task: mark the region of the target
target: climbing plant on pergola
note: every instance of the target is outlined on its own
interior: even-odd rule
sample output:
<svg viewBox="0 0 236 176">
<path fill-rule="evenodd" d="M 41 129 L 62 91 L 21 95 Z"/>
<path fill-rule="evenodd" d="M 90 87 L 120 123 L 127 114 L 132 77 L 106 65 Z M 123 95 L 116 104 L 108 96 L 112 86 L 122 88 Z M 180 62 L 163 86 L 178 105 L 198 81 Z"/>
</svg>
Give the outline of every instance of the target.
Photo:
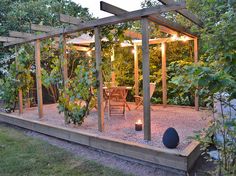
<svg viewBox="0 0 236 176">
<path fill-rule="evenodd" d="M 97 79 L 99 83 L 97 94 L 98 124 L 98 131 L 104 131 L 104 117 L 103 96 L 103 84 L 101 68 L 101 27 L 103 26 L 137 20 L 141 20 L 141 26 L 142 40 L 141 44 L 142 48 L 143 87 L 144 107 L 143 113 L 144 121 L 144 140 L 151 140 L 150 90 L 149 87 L 150 82 L 149 73 L 150 75 L 149 60 L 149 43 L 150 45 L 148 28 L 149 20 L 165 28 L 166 32 L 175 31 L 180 33 L 194 40 L 194 62 L 198 63 L 198 36 L 190 32 L 190 31 L 179 24 L 171 21 L 162 16 L 161 13 L 173 11 L 177 12 L 197 25 L 201 27 L 202 23 L 198 18 L 186 9 L 185 3 L 176 3 L 172 0 L 159 0 L 165 5 L 160 5 L 156 7 L 147 8 L 130 12 L 124 10 L 104 2 L 100 1 L 100 6 L 101 10 L 114 14 L 114 16 L 88 21 L 82 21 L 77 18 L 66 15 L 60 14 L 60 21 L 71 24 L 67 27 L 61 28 L 31 24 L 31 29 L 46 32 L 41 34 L 36 35 L 34 34 L 15 31 L 11 31 L 9 37 L 0 37 L 0 41 L 5 42 L 3 46 L 7 47 L 27 43 L 34 42 L 35 48 L 36 81 L 37 83 L 37 97 L 39 118 L 43 118 L 43 108 L 42 89 L 41 76 L 40 53 L 40 41 L 49 38 L 54 38 L 62 35 L 63 55 L 61 59 L 64 83 L 65 88 L 68 78 L 66 52 L 66 35 L 74 35 L 75 32 L 86 30 L 94 30 L 95 38 L 95 55 L 96 61 Z M 166 103 L 166 71 L 164 66 L 163 69 L 162 76 L 163 82 L 163 102 Z M 19 112 L 23 113 L 23 105 L 22 90 L 19 90 Z M 198 110 L 198 97 L 196 93 L 195 98 L 195 109 Z M 165 66 L 166 59 L 165 52 L 163 52 L 162 63 Z M 165 51 L 166 40 L 160 41 L 158 42 L 162 43 L 163 49 Z M 136 90 L 137 88 L 137 84 L 135 84 Z"/>
</svg>

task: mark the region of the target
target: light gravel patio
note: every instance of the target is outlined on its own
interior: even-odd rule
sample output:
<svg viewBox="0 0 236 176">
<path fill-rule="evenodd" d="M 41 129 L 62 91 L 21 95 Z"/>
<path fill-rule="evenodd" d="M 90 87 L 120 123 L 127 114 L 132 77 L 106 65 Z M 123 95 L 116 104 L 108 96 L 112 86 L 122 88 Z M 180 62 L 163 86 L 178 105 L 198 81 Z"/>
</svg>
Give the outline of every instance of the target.
<svg viewBox="0 0 236 176">
<path fill-rule="evenodd" d="M 179 135 L 180 139 L 180 143 L 177 148 L 172 150 L 182 151 L 191 141 L 190 137 L 194 137 L 194 132 L 200 130 L 208 125 L 211 118 L 211 113 L 206 110 L 195 111 L 193 107 L 167 106 L 165 109 L 163 106 L 159 105 L 152 106 L 151 117 L 151 125 L 152 141 L 145 141 L 143 138 L 143 131 L 137 132 L 134 127 L 136 121 L 143 118 L 143 112 L 142 108 L 135 110 L 135 105 L 132 103 L 128 103 L 131 108 L 131 112 L 127 110 L 126 120 L 123 116 L 111 116 L 109 120 L 108 117 L 107 111 L 105 111 L 105 123 L 104 121 L 105 128 L 105 132 L 99 132 L 97 125 L 98 118 L 96 109 L 92 110 L 89 115 L 81 126 L 76 126 L 72 124 L 65 124 L 63 114 L 58 114 L 57 104 L 44 105 L 44 117 L 39 120 L 37 107 L 26 109 L 21 117 L 23 118 L 46 122 L 46 123 L 63 127 L 72 128 L 81 131 L 94 134 L 98 134 L 100 136 L 110 137 L 115 139 L 119 139 L 140 144 L 144 144 L 160 148 L 166 148 L 162 143 L 162 138 L 163 134 L 168 127 L 174 127 L 177 131 Z M 18 115 L 17 111 L 12 114 Z"/>
</svg>

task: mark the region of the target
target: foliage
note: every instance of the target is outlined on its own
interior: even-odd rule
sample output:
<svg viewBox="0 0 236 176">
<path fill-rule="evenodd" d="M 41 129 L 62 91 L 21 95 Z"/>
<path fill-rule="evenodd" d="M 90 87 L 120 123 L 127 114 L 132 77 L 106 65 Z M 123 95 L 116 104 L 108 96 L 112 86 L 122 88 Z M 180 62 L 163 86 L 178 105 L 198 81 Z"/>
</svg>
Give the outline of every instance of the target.
<svg viewBox="0 0 236 176">
<path fill-rule="evenodd" d="M 80 64 L 76 67 L 75 72 L 75 76 L 72 78 L 67 82 L 67 86 L 65 89 L 61 89 L 60 92 L 59 104 L 58 109 L 59 107 L 59 112 L 64 112 L 67 124 L 68 123 L 79 124 L 79 125 L 83 123 L 84 119 L 88 113 L 90 109 L 90 107 L 94 107 L 95 103 L 94 94 L 95 89 L 97 85 L 96 77 L 96 70 L 93 63 L 91 63 L 91 57 L 90 59 L 82 58 Z"/>
<path fill-rule="evenodd" d="M 176 87 L 177 84 L 178 88 L 174 88 L 170 91 L 169 95 L 170 94 L 174 97 L 169 101 L 173 101 L 171 103 L 175 104 L 184 105 L 193 105 L 193 98 L 195 93 L 195 89 L 196 87 L 191 86 L 191 80 L 188 80 L 190 79 L 185 77 L 192 76 L 185 73 L 188 72 L 184 69 L 188 68 L 185 66 L 188 66 L 192 64 L 192 62 L 189 62 L 181 60 L 179 61 L 171 62 L 169 65 L 167 75 L 168 73 L 169 79 L 169 86 L 172 87 Z"/>
<path fill-rule="evenodd" d="M 231 113 L 227 114 L 225 107 L 227 107 L 236 110 L 236 106 L 231 104 L 232 105 L 227 104 L 229 103 L 228 97 L 226 98 L 224 94 L 219 94 L 214 96 L 214 100 L 219 102 L 220 104 L 220 111 L 222 112 L 214 112 L 217 114 L 214 114 L 214 119 L 208 128 L 203 129 L 202 131 L 195 136 L 195 139 L 199 141 L 202 145 L 202 148 L 201 148 L 203 152 L 208 154 L 211 150 L 216 150 L 219 154 L 213 159 L 207 155 L 206 159 L 213 162 L 217 165 L 217 169 L 210 174 L 215 175 L 235 175 L 236 173 L 236 152 L 235 154 L 236 148 L 236 119 L 231 116 L 232 114 Z"/>
<path fill-rule="evenodd" d="M 75 3 L 70 0 L 61 0 L 57 1 L 51 0 L 23 0 L 19 1 L 11 0 L 2 0 L 0 3 L 0 35 L 4 36 L 8 35 L 8 30 L 17 31 L 28 32 L 32 32 L 29 26 L 31 22 L 32 23 L 53 26 L 61 26 L 62 24 L 59 20 L 59 13 L 67 14 L 73 16 L 78 17 L 83 20 L 93 19 L 89 13 L 87 8 L 84 8 L 78 4 Z M 17 74 L 18 79 L 20 80 L 17 89 L 22 88 L 24 91 L 24 97 L 27 96 L 28 86 L 33 84 L 32 80 L 28 78 L 35 74 L 35 66 L 32 58 L 34 58 L 34 50 L 30 44 L 24 45 L 24 49 L 27 54 L 23 57 L 27 57 L 18 60 L 24 60 L 28 62 L 26 58 L 31 58 L 30 68 L 26 65 L 20 63 L 19 68 L 15 70 L 21 73 L 12 73 L 13 69 L 10 73 L 14 74 L 10 77 L 6 78 L 6 74 L 4 72 L 10 69 L 12 63 L 14 63 L 14 57 L 12 57 L 5 62 L 6 58 L 14 55 L 15 50 L 5 48 L 4 49 L 0 43 L 0 69 L 4 68 L 4 70 L 0 72 L 0 76 L 3 80 L 4 83 L 8 82 L 15 79 Z M 42 84 L 48 91 L 49 94 L 53 99 L 55 103 L 58 99 L 57 83 L 59 82 L 58 75 L 54 75 L 59 73 L 54 66 L 58 63 L 59 53 L 55 46 L 56 42 L 52 39 L 48 39 L 41 42 L 41 51 L 42 59 L 41 64 L 43 76 Z M 17 101 L 17 96 L 14 96 L 10 102 L 10 98 L 8 103 Z M 4 84 L 7 85 L 14 85 L 14 80 L 12 83 Z M 10 93 L 9 95 L 14 95 L 16 94 Z M 11 89 L 3 90 L 7 91 Z"/>
<path fill-rule="evenodd" d="M 170 64 L 169 71 L 170 71 L 176 68 L 180 71 L 171 77 L 170 83 L 181 88 L 184 94 L 194 94 L 194 90 L 198 90 L 196 92 L 201 97 L 201 105 L 205 105 L 213 110 L 214 114 L 214 100 L 218 100 L 221 105 L 221 110 L 226 104 L 230 106 L 230 101 L 236 98 L 236 42 L 235 37 L 236 25 L 236 1 L 226 0 L 221 1 L 215 0 L 201 0 L 197 1 L 191 0 L 186 1 L 188 8 L 201 19 L 204 25 L 203 28 L 198 28 L 190 22 L 182 18 L 181 15 L 169 13 L 165 14 L 168 18 L 173 19 L 179 23 L 190 28 L 193 32 L 197 32 L 200 37 L 200 41 L 199 41 L 201 61 L 197 64 L 189 64 L 183 65 L 183 62 L 175 62 Z M 199 140 L 203 145 L 205 150 L 209 146 L 214 145 L 219 153 L 220 157 L 216 162 L 218 167 L 217 175 L 235 175 L 235 170 L 236 166 L 235 159 L 235 135 L 236 131 L 235 124 L 235 120 L 225 115 L 222 110 L 216 114 L 211 127 L 203 131 L 203 135 L 197 135 Z M 143 6 L 150 6 L 158 4 L 156 0 L 145 0 Z M 223 140 L 217 142 L 216 137 L 214 137 L 212 141 L 212 136 L 217 136 L 219 134 L 222 136 Z M 218 95 L 224 95 L 227 94 L 227 100 Z"/>
<path fill-rule="evenodd" d="M 236 3 L 235 1 L 225 1 L 209 0 L 205 1 L 201 0 L 202 1 L 188 1 L 188 5 L 201 19 L 204 23 L 204 28 L 200 30 L 201 34 L 201 39 L 200 43 L 201 49 L 201 60 L 202 62 L 195 66 L 186 67 L 186 71 L 187 79 L 191 80 L 191 87 L 198 87 L 198 93 L 201 97 L 214 112 L 213 100 L 215 99 L 219 101 L 221 105 L 221 110 L 226 104 L 230 106 L 230 101 L 236 98 L 236 48 L 235 31 L 236 15 L 235 11 Z M 235 161 L 235 130 L 236 132 L 235 124 L 235 120 L 225 114 L 223 110 L 215 113 L 219 114 L 213 119 L 212 126 L 204 132 L 203 130 L 203 134 L 207 134 L 206 137 L 198 138 L 202 144 L 206 147 L 214 145 L 219 153 L 220 158 L 216 162 L 218 167 L 217 174 L 220 175 L 235 175 L 236 162 Z M 219 141 L 216 140 L 219 134 L 222 136 L 223 140 Z M 223 99 L 221 95 L 227 95 L 227 99 Z M 210 139 L 212 135 L 215 136 L 213 140 Z"/>
<path fill-rule="evenodd" d="M 59 50 L 59 49 L 55 47 L 56 45 L 57 44 L 53 41 L 49 39 L 43 42 L 41 49 L 42 50 L 41 59 L 41 64 L 42 70 L 41 68 L 42 76 L 42 83 L 43 85 L 47 90 L 51 98 L 52 97 L 54 102 L 55 104 L 58 100 L 58 85 L 63 83 L 60 83 L 61 79 L 60 65 Z"/>
<path fill-rule="evenodd" d="M 12 57 L 16 59 L 16 61 L 11 64 L 10 67 L 3 70 L 2 71 L 5 76 L 5 77 L 1 79 L 1 98 L 4 102 L 4 108 L 7 112 L 14 111 L 16 104 L 18 92 L 19 89 L 21 89 L 23 93 L 23 95 L 28 96 L 30 89 L 33 85 L 33 79 L 31 75 L 31 69 L 32 59 L 24 46 L 19 49 L 19 52 L 12 56 Z"/>
</svg>

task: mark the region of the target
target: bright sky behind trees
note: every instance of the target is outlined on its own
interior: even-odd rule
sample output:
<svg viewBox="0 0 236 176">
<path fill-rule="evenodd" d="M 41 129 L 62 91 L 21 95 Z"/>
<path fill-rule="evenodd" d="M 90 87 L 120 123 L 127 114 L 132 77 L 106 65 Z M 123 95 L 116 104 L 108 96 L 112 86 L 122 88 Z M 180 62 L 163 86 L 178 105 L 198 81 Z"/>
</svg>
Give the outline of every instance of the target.
<svg viewBox="0 0 236 176">
<path fill-rule="evenodd" d="M 84 7 L 88 8 L 90 13 L 92 13 L 94 17 L 98 17 L 102 18 L 103 17 L 110 16 L 111 14 L 104 12 L 100 10 L 100 1 L 102 0 L 71 0 L 73 1 L 77 3 L 78 3 Z M 142 0 L 103 0 L 103 1 L 116 6 L 124 9 L 129 11 L 136 10 L 140 9 L 141 8 L 141 4 Z"/>
</svg>

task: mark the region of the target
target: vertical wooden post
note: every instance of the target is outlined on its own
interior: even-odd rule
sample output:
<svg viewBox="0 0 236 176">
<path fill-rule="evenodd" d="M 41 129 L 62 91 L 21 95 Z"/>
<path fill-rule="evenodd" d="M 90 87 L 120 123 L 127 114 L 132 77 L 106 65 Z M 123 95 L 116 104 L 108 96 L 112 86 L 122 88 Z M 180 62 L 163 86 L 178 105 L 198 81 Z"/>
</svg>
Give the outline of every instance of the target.
<svg viewBox="0 0 236 176">
<path fill-rule="evenodd" d="M 196 38 L 194 38 L 194 63 L 197 64 L 198 62 L 198 39 Z M 199 111 L 199 97 L 196 91 L 195 96 L 195 110 L 198 111 Z"/>
<path fill-rule="evenodd" d="M 66 35 L 63 35 L 62 37 L 61 46 L 60 48 L 62 52 L 61 53 L 61 57 L 60 62 L 61 60 L 61 66 L 63 77 L 64 94 L 64 98 L 66 99 L 66 107 L 69 103 L 69 98 L 67 94 L 66 95 L 66 91 L 68 83 L 68 63 L 67 59 L 66 46 Z M 68 117 L 67 119 L 66 113 L 64 113 L 65 121 L 65 123 L 68 123 Z"/>
<path fill-rule="evenodd" d="M 143 97 L 144 97 L 143 101 L 144 109 L 143 107 L 144 126 L 144 140 L 151 140 L 151 127 L 150 108 L 150 81 L 149 74 L 150 76 L 149 53 L 149 38 L 148 23 L 148 19 L 145 17 L 144 16 L 141 20 L 141 24 L 142 40 L 142 55 L 143 59 L 142 64 L 143 68 Z"/>
<path fill-rule="evenodd" d="M 67 36 L 63 35 L 63 42 L 62 40 L 63 48 L 63 71 L 64 85 L 65 89 L 67 87 L 68 75 L 68 63 L 67 59 L 66 46 L 66 37 Z"/>
<path fill-rule="evenodd" d="M 35 45 L 35 60 L 36 70 L 36 74 L 37 90 L 37 98 L 38 108 L 39 118 L 42 118 L 43 116 L 43 106 L 42 89 L 41 76 L 41 72 L 40 55 L 40 40 L 36 40 Z"/>
<path fill-rule="evenodd" d="M 18 93 L 18 100 L 19 110 L 19 114 L 23 114 L 23 95 L 22 90 L 23 89 L 19 88 Z M 17 47 L 15 45 L 15 49 L 16 59 L 15 58 L 16 65 L 17 70 L 19 66 L 18 54 L 17 51 Z"/>
<path fill-rule="evenodd" d="M 134 73 L 135 87 L 135 96 L 139 96 L 139 80 L 138 65 L 138 47 L 135 43 L 134 46 Z"/>
<path fill-rule="evenodd" d="M 62 49 L 63 53 L 61 58 L 61 62 L 63 75 L 64 85 L 64 89 L 66 89 L 68 84 L 68 63 L 67 59 L 66 46 L 66 35 L 63 35 L 62 42 Z M 65 96 L 68 100 L 68 96 L 66 95 Z"/>
<path fill-rule="evenodd" d="M 100 132 L 104 131 L 104 115 L 103 98 L 103 82 L 102 78 L 101 63 L 101 42 L 100 31 L 99 27 L 95 27 L 94 29 L 95 35 L 95 51 L 96 63 L 97 79 L 98 83 L 99 83 L 97 91 L 97 95 L 98 113 L 98 129 Z"/>
<path fill-rule="evenodd" d="M 111 75 L 112 86 L 115 86 L 115 74 L 114 69 L 113 71 L 112 69 Z M 115 55 L 114 48 L 113 46 L 112 51 L 111 60 L 112 68 L 113 69 L 113 63 L 112 63 L 115 59 Z"/>
<path fill-rule="evenodd" d="M 167 103 L 167 83 L 166 79 L 167 75 L 166 70 L 166 43 L 164 42 L 162 43 L 161 43 L 162 59 L 162 88 L 163 106 L 166 107 Z"/>
<path fill-rule="evenodd" d="M 21 87 L 18 91 L 19 103 L 19 114 L 23 114 L 23 93 Z"/>
</svg>

